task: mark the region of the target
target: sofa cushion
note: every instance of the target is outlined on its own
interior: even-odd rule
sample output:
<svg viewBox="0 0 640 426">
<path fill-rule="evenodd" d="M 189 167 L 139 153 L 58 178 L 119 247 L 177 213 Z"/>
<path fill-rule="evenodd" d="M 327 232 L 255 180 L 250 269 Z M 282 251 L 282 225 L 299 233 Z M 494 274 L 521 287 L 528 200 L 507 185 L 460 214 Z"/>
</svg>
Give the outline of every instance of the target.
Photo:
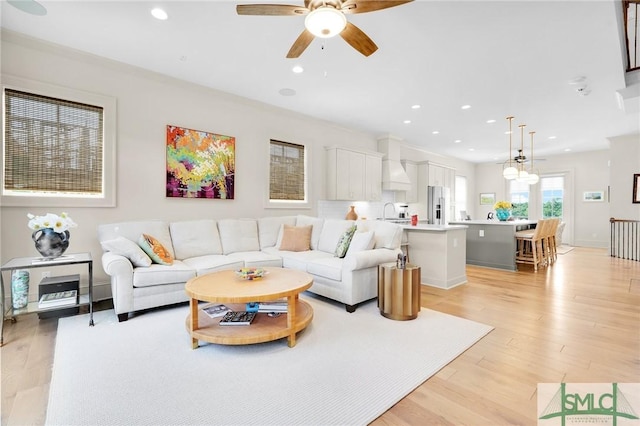
<svg viewBox="0 0 640 426">
<path fill-rule="evenodd" d="M 343 258 L 346 254 L 349 247 L 351 241 L 356 230 L 356 226 L 354 225 L 344 232 L 340 238 L 336 247 L 334 253 L 336 257 Z"/>
<path fill-rule="evenodd" d="M 375 244 L 374 248 L 381 248 L 394 249 L 399 248 L 401 243 L 403 230 L 399 225 L 383 221 L 362 221 L 365 222 L 370 222 L 365 230 L 373 230 L 375 233 Z"/>
<path fill-rule="evenodd" d="M 138 243 L 142 249 L 151 259 L 155 263 L 163 265 L 172 265 L 174 260 L 174 259 L 170 252 L 163 246 L 161 242 L 154 237 L 148 234 L 142 234 L 139 239 Z"/>
<path fill-rule="evenodd" d="M 317 250 L 321 233 L 324 225 L 324 219 L 309 216 L 301 215 L 296 216 L 296 226 L 303 226 L 312 225 L 311 248 L 313 250 Z"/>
<path fill-rule="evenodd" d="M 340 258 L 332 256 L 332 257 L 314 260 L 307 263 L 307 273 L 337 281 L 342 281 L 342 268 L 344 260 Z"/>
<path fill-rule="evenodd" d="M 346 256 L 353 255 L 355 252 L 373 249 L 375 244 L 374 233 L 373 231 L 367 231 L 363 232 L 355 232 L 351 240 Z"/>
<path fill-rule="evenodd" d="M 201 256 L 210 255 L 220 255 L 223 253 L 216 221 L 212 220 L 195 220 L 191 221 L 170 222 L 169 227 L 173 244 L 176 259 L 184 259 Z"/>
<path fill-rule="evenodd" d="M 195 270 L 176 259 L 172 265 L 167 265 L 153 264 L 147 268 L 137 268 L 134 270 L 133 281 L 133 287 L 145 287 L 168 284 L 180 283 L 184 283 L 195 276 Z"/>
<path fill-rule="evenodd" d="M 280 251 L 269 251 L 270 253 L 279 255 L 282 259 L 282 267 L 287 268 L 294 269 L 303 271 L 307 271 L 307 264 L 312 261 L 320 259 L 329 258 L 333 258 L 333 253 L 328 253 L 317 250 L 313 250 L 302 252 Z"/>
<path fill-rule="evenodd" d="M 218 222 L 218 228 L 221 240 L 224 255 L 237 252 L 256 251 L 260 251 L 257 222 L 255 219 L 223 219 Z"/>
<path fill-rule="evenodd" d="M 264 267 L 269 266 L 278 267 L 282 267 L 282 257 L 261 251 L 250 251 L 248 252 L 238 252 L 227 255 L 229 258 L 243 263 L 242 267 Z"/>
<path fill-rule="evenodd" d="M 295 226 L 296 222 L 296 216 L 282 216 L 280 217 L 267 217 L 258 219 L 258 232 L 260 247 L 261 250 L 267 247 L 272 247 L 276 246 L 279 235 L 284 224 Z"/>
<path fill-rule="evenodd" d="M 302 226 L 297 227 L 284 224 L 283 227 L 283 231 L 282 240 L 279 246 L 279 250 L 292 251 L 297 252 L 310 250 L 311 237 L 312 231 L 312 225 Z"/>
<path fill-rule="evenodd" d="M 353 221 L 346 220 L 326 219 L 323 225 L 318 244 L 318 250 L 334 254 L 337 246 L 342 236 L 348 229 L 354 225 Z"/>
<path fill-rule="evenodd" d="M 155 220 L 145 221 L 126 222 L 98 225 L 98 233 L 99 241 L 105 241 L 114 239 L 120 236 L 124 237 L 132 241 L 137 242 L 141 234 L 145 233 L 153 236 L 175 257 L 168 223 L 163 221 Z"/>
<path fill-rule="evenodd" d="M 184 264 L 195 270 L 197 275 L 199 276 L 214 272 L 219 270 L 238 269 L 244 266 L 243 260 L 233 259 L 228 256 L 217 254 L 211 254 L 213 255 L 208 255 L 189 258 L 183 260 Z"/>
<path fill-rule="evenodd" d="M 108 251 L 128 258 L 135 267 L 148 267 L 153 263 L 149 257 L 138 244 L 126 238 L 120 236 L 114 239 L 100 242 L 104 251 Z"/>
</svg>

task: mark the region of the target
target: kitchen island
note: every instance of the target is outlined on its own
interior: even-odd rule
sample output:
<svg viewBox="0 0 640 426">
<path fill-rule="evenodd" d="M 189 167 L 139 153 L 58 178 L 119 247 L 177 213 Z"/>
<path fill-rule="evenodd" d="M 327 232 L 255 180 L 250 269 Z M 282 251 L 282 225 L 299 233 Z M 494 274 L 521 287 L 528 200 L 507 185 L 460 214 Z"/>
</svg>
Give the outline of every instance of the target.
<svg viewBox="0 0 640 426">
<path fill-rule="evenodd" d="M 479 266 L 516 271 L 516 246 L 515 233 L 518 231 L 528 229 L 535 227 L 536 221 L 522 220 L 507 221 L 487 220 L 470 220 L 466 221 L 450 222 L 451 225 L 463 225 L 468 227 L 466 234 L 466 263 Z"/>
<path fill-rule="evenodd" d="M 420 223 L 415 226 L 403 225 L 404 235 L 403 243 L 407 245 L 410 263 L 421 267 L 421 284 L 448 289 L 467 282 L 465 265 L 466 253 L 465 235 L 467 230 L 466 225 L 433 225 Z"/>
</svg>

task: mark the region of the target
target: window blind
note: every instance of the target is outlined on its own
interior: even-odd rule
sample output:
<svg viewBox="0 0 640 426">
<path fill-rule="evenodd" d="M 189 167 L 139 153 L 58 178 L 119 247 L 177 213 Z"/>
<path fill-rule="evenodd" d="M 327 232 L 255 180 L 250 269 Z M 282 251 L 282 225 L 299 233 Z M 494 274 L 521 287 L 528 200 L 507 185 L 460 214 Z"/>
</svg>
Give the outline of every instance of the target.
<svg viewBox="0 0 640 426">
<path fill-rule="evenodd" d="M 77 194 L 81 196 L 93 196 L 103 194 L 103 108 L 9 89 L 5 89 L 5 138 L 4 189 L 6 193 Z"/>
<path fill-rule="evenodd" d="M 270 200 L 305 201 L 305 169 L 304 146 L 275 140 L 271 140 L 270 147 Z"/>
</svg>

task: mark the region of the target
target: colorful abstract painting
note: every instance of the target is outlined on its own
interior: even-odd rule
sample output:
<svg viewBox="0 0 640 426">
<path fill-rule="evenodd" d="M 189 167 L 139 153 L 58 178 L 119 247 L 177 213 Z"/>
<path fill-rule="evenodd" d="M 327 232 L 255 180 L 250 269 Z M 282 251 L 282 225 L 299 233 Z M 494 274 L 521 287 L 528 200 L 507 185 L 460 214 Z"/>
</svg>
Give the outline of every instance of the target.
<svg viewBox="0 0 640 426">
<path fill-rule="evenodd" d="M 225 199 L 234 199 L 235 151 L 235 138 L 231 136 L 226 136 L 168 125 L 166 140 L 166 197 Z"/>
</svg>

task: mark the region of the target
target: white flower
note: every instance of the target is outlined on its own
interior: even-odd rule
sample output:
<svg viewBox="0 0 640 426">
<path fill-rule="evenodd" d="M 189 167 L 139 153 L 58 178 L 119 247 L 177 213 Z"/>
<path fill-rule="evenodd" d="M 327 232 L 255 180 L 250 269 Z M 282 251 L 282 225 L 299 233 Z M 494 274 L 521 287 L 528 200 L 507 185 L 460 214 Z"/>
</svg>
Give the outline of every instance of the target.
<svg viewBox="0 0 640 426">
<path fill-rule="evenodd" d="M 52 229 L 55 233 L 61 233 L 66 231 L 70 228 L 75 227 L 78 225 L 64 212 L 60 215 L 49 213 L 43 216 L 36 216 L 30 213 L 26 214 L 29 219 L 28 227 L 33 230 L 48 228 Z"/>
</svg>

